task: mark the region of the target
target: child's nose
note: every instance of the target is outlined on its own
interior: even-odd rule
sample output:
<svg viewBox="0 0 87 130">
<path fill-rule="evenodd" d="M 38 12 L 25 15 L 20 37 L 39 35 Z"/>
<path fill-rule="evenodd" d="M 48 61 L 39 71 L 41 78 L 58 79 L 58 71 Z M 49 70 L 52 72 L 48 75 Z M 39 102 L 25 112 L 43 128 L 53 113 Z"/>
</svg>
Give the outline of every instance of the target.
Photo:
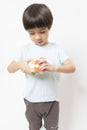
<svg viewBox="0 0 87 130">
<path fill-rule="evenodd" d="M 36 40 L 41 39 L 41 36 L 38 34 L 36 34 L 35 37 Z"/>
</svg>

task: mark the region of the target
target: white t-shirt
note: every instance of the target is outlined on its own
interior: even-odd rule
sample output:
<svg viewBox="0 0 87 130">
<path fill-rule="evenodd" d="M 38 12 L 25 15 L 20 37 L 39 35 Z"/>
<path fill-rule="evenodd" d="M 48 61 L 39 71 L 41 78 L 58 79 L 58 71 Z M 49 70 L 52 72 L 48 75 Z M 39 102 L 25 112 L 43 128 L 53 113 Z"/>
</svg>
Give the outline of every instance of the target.
<svg viewBox="0 0 87 130">
<path fill-rule="evenodd" d="M 59 101 L 58 89 L 59 87 L 58 88 L 58 84 L 60 77 L 60 73 L 58 72 L 44 72 L 43 74 L 39 75 L 33 75 L 25 74 L 25 81 L 26 81 L 24 94 L 24 98 L 25 98 L 31 102 L 42 102 L 55 101 Z M 50 43 L 46 45 L 42 46 L 39 46 L 33 43 L 29 44 L 29 42 L 27 45 L 23 46 L 23 47 L 17 54 L 14 59 L 16 61 L 22 61 L 30 58 L 34 59 L 38 59 L 42 57 L 46 58 L 48 62 L 49 63 L 55 65 L 63 65 L 64 62 L 68 57 L 64 52 L 58 45 L 54 43 Z"/>
</svg>

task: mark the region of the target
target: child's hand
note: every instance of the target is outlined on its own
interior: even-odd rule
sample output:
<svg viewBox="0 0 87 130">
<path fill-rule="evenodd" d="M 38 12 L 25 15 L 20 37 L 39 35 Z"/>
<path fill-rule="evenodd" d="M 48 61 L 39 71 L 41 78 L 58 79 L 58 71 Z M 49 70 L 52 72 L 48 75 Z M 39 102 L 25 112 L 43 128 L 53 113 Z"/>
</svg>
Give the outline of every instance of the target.
<svg viewBox="0 0 87 130">
<path fill-rule="evenodd" d="M 19 67 L 22 72 L 29 74 L 31 74 L 28 64 L 30 62 L 31 62 L 32 59 L 27 59 L 27 60 L 20 62 L 19 63 Z"/>
<path fill-rule="evenodd" d="M 58 67 L 59 66 L 49 64 L 45 58 L 40 58 L 40 63 L 42 63 L 40 67 L 41 70 L 43 71 L 56 72 L 56 71 Z"/>
<path fill-rule="evenodd" d="M 48 64 L 50 63 L 43 63 L 40 67 L 41 70 L 43 71 L 56 72 L 58 67 L 59 66 Z"/>
</svg>

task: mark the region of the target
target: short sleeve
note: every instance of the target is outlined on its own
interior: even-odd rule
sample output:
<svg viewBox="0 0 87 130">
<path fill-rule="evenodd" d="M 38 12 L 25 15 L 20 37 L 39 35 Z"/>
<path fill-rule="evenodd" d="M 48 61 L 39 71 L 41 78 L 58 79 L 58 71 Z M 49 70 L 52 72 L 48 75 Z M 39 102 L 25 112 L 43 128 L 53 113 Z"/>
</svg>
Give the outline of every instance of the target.
<svg viewBox="0 0 87 130">
<path fill-rule="evenodd" d="M 61 65 L 63 65 L 65 60 L 67 60 L 69 58 L 67 54 L 66 54 L 62 48 L 59 48 L 58 57 L 59 55 L 59 61 Z"/>
</svg>

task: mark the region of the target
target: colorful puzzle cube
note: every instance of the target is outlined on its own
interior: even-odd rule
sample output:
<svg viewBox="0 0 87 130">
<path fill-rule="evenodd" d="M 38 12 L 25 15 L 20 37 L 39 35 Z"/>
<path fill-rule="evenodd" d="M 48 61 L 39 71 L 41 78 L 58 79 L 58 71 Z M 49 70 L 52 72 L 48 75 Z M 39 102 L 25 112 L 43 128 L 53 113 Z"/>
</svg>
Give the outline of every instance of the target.
<svg viewBox="0 0 87 130">
<path fill-rule="evenodd" d="M 40 69 L 40 65 L 43 63 L 39 63 L 39 60 L 31 60 L 33 61 L 29 62 L 28 67 L 29 65 L 30 71 L 33 75 L 38 75 L 43 73 L 44 72 Z"/>
</svg>

